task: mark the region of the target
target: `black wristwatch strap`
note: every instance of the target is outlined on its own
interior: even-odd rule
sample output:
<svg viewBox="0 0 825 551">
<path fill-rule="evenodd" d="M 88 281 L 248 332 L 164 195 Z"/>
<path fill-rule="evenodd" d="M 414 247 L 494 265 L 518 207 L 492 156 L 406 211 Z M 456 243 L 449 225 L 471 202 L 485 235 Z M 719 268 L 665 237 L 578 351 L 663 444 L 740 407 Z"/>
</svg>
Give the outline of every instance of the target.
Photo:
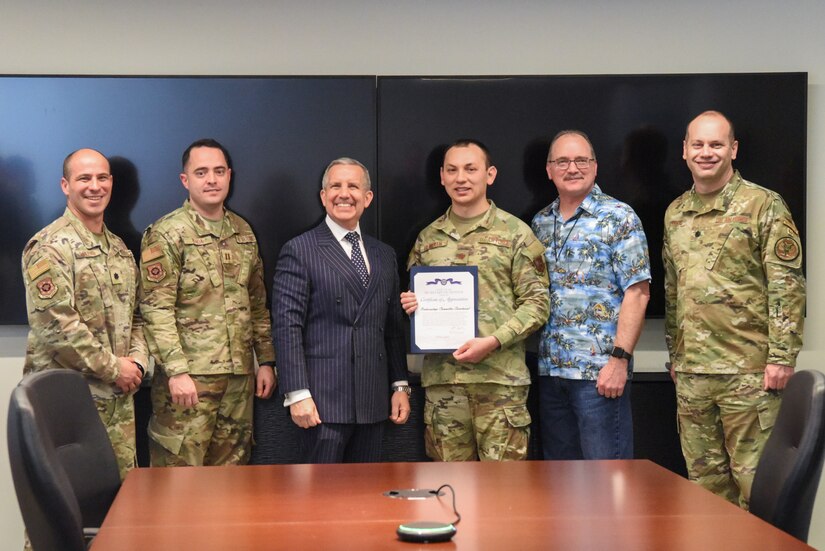
<svg viewBox="0 0 825 551">
<path fill-rule="evenodd" d="M 609 354 L 612 356 L 620 359 L 624 359 L 630 361 L 632 358 L 632 354 L 626 351 L 620 347 L 614 346 Z"/>
</svg>

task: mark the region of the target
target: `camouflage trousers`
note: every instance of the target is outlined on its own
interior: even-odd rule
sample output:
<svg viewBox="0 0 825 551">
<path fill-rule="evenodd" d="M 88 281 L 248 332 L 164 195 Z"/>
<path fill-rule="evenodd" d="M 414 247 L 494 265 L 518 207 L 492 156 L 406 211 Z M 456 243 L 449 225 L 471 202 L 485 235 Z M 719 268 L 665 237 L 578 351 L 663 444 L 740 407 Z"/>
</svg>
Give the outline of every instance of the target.
<svg viewBox="0 0 825 551">
<path fill-rule="evenodd" d="M 716 494 L 747 510 L 753 477 L 764 446 L 772 430 L 781 401 L 781 392 L 762 390 L 764 373 L 751 373 L 739 375 L 709 375 L 677 372 L 676 388 L 678 424 L 682 449 L 690 479 Z"/>
<path fill-rule="evenodd" d="M 435 461 L 502 460 L 521 460 L 526 458 L 527 454 L 531 418 L 526 406 L 529 386 L 513 386 L 486 383 L 474 384 L 433 385 L 426 388 L 424 411 L 426 454 Z"/>
<path fill-rule="evenodd" d="M 134 402 L 132 394 L 109 399 L 95 397 L 94 401 L 100 417 L 106 429 L 117 460 L 121 480 L 125 479 L 127 472 L 136 466 L 136 435 Z"/>
<path fill-rule="evenodd" d="M 151 467 L 246 464 L 251 453 L 254 380 L 254 375 L 191 375 L 197 389 L 199 402 L 192 409 L 172 404 L 167 377 L 159 370 L 155 372 L 151 393 L 153 413 L 148 428 Z"/>
</svg>

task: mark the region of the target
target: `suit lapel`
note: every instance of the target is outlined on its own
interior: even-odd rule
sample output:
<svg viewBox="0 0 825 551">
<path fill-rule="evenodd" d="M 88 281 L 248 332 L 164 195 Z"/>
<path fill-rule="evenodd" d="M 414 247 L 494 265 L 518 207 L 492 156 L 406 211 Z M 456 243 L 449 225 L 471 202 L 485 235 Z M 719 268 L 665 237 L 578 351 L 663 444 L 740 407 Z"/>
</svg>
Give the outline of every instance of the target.
<svg viewBox="0 0 825 551">
<path fill-rule="evenodd" d="M 381 276 L 382 269 L 384 269 L 379 255 L 378 248 L 374 240 L 362 234 L 370 268 L 370 275 L 368 285 L 365 293 L 361 301 L 356 319 L 356 322 L 363 313 L 372 298 L 375 294 L 378 288 Z"/>
<path fill-rule="evenodd" d="M 322 222 L 316 229 L 319 254 L 334 270 L 342 276 L 348 289 L 359 301 L 363 300 L 365 290 L 357 273 L 350 259 L 344 251 L 341 245 L 334 237 L 325 222 Z"/>
</svg>

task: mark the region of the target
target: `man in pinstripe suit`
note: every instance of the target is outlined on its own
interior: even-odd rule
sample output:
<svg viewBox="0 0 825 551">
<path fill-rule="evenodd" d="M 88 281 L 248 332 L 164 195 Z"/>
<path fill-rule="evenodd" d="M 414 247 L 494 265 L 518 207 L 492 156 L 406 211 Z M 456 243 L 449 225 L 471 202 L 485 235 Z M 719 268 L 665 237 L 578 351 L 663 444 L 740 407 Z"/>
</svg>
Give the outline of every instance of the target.
<svg viewBox="0 0 825 551">
<path fill-rule="evenodd" d="M 359 223 L 360 217 L 373 199 L 368 171 L 360 162 L 349 158 L 333 160 L 324 172 L 320 197 L 328 215 L 321 224 L 283 245 L 277 265 L 273 290 L 273 334 L 278 360 L 282 391 L 294 422 L 303 429 L 303 461 L 310 463 L 373 462 L 380 460 L 380 446 L 387 417 L 396 424 L 406 423 L 410 410 L 401 311 L 398 304 L 399 285 L 395 253 L 389 246 L 361 233 Z"/>
</svg>

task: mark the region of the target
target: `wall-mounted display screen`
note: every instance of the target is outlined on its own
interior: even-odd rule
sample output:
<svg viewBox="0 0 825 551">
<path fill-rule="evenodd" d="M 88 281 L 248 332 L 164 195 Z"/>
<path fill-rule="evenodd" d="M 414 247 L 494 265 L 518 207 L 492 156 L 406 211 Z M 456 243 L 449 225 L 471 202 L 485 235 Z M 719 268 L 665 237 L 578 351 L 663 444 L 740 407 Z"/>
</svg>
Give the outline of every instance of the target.
<svg viewBox="0 0 825 551">
<path fill-rule="evenodd" d="M 605 192 L 631 204 L 641 217 L 649 239 L 654 281 L 648 315 L 662 315 L 661 222 L 666 204 L 690 186 L 690 176 L 680 156 L 686 122 L 701 110 L 716 108 L 732 117 L 740 144 L 737 166 L 745 178 L 779 191 L 788 202 L 801 230 L 805 228 L 806 107 L 807 77 L 805 73 L 766 74 L 445 78 L 397 77 L 0 77 L 0 324 L 27 323 L 19 257 L 27 239 L 61 213 L 66 203 L 59 186 L 63 157 L 79 147 L 94 147 L 110 157 L 115 183 L 106 223 L 135 250 L 145 226 L 182 204 L 186 194 L 178 178 L 181 152 L 195 139 L 211 136 L 225 144 L 233 156 L 233 188 L 228 205 L 251 222 L 261 245 L 267 280 L 271 281 L 278 252 L 285 241 L 321 221 L 323 211 L 318 196 L 321 172 L 331 159 L 345 155 L 359 159 L 371 170 L 376 200 L 362 219 L 363 229 L 395 247 L 401 267 L 417 233 L 446 209 L 449 200 L 440 185 L 438 171 L 444 145 L 460 137 L 474 137 L 489 145 L 499 175 L 489 194 L 498 205 L 527 221 L 556 195 L 544 171 L 548 142 L 559 129 L 578 128 L 590 134 L 598 157 L 598 183 Z"/>
<path fill-rule="evenodd" d="M 0 234 L 0 324 L 25 324 L 27 318 L 19 257 L 26 242 L 34 233 L 61 214 L 67 202 L 59 187 L 63 160 L 68 153 L 84 146 L 98 149 L 110 158 L 114 180 L 112 200 L 106 214 L 107 225 L 135 251 L 145 227 L 182 204 L 187 194 L 179 179 L 182 152 L 193 140 L 212 136 L 227 147 L 233 159 L 233 187 L 227 204 L 250 222 L 259 239 L 269 283 L 283 242 L 320 221 L 323 211 L 319 198 L 321 175 L 328 161 L 341 156 L 355 157 L 371 168 L 375 165 L 375 78 L 205 78 L 1 77 L 0 82 Z M 363 223 L 367 232 L 376 233 L 376 209 L 367 212 Z"/>
<path fill-rule="evenodd" d="M 656 318 L 664 315 L 663 267 L 661 257 L 664 212 L 671 201 L 691 187 L 692 180 L 681 154 L 686 124 L 701 111 L 712 109 L 724 112 L 734 123 L 740 150 L 734 164 L 745 178 L 779 192 L 787 202 L 802 233 L 805 225 L 806 123 L 807 73 L 773 74 L 623 75 L 459 78 L 388 77 L 379 79 L 379 172 L 381 176 L 380 225 L 383 239 L 394 245 L 401 258 L 405 258 L 418 232 L 446 210 L 449 202 L 438 177 L 444 146 L 459 138 L 475 138 L 487 144 L 499 174 L 487 194 L 496 204 L 529 223 L 536 212 L 558 197 L 545 171 L 549 143 L 558 130 L 579 129 L 590 135 L 598 161 L 597 183 L 604 192 L 630 204 L 640 216 L 648 239 L 653 280 L 647 314 Z"/>
</svg>

